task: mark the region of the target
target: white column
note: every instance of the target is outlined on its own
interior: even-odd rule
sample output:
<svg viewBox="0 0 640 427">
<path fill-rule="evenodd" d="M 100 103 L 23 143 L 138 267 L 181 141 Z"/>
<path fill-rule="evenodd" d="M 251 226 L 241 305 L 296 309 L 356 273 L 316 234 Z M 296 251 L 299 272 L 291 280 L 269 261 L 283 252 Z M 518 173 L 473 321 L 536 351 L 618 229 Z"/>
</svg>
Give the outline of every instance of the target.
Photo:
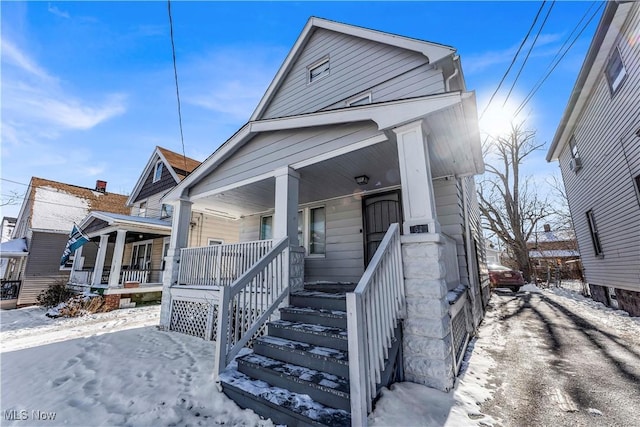
<svg viewBox="0 0 640 427">
<path fill-rule="evenodd" d="M 113 254 L 109 278 L 109 288 L 115 288 L 119 287 L 119 281 L 124 251 L 125 242 L 126 234 L 126 230 L 117 230 L 117 234 L 115 246 Z"/>
<path fill-rule="evenodd" d="M 103 269 L 108 245 L 109 235 L 105 234 L 100 236 L 100 240 L 99 247 L 96 257 L 96 259 L 92 281 L 92 285 L 97 285 L 101 284 L 102 271 Z"/>
<path fill-rule="evenodd" d="M 440 233 L 440 227 L 436 217 L 435 199 L 430 168 L 430 163 L 426 136 L 423 129 L 421 120 L 394 129 L 397 139 L 404 220 L 403 227 L 403 234 L 420 233 Z"/>
<path fill-rule="evenodd" d="M 76 271 L 81 270 L 83 266 L 83 262 L 82 255 L 84 245 L 80 247 L 74 251 L 74 257 L 70 274 L 69 281 L 73 283 L 77 283 L 81 276 L 76 275 Z M 81 283 L 85 285 L 89 283 Z"/>
<path fill-rule="evenodd" d="M 276 240 L 286 236 L 290 238 L 289 242 L 291 246 L 298 246 L 297 238 L 298 230 L 298 203 L 299 175 L 296 171 L 289 167 L 285 167 L 275 171 L 275 210 L 273 224 L 274 229 L 273 236 Z"/>
<path fill-rule="evenodd" d="M 185 200 L 180 200 L 174 207 L 172 221 L 172 227 L 168 254 L 165 258 L 165 269 L 163 275 L 163 287 L 160 323 L 161 327 L 168 329 L 170 325 L 171 297 L 171 286 L 177 284 L 179 271 L 180 249 L 187 247 L 190 227 L 192 202 Z"/>
</svg>

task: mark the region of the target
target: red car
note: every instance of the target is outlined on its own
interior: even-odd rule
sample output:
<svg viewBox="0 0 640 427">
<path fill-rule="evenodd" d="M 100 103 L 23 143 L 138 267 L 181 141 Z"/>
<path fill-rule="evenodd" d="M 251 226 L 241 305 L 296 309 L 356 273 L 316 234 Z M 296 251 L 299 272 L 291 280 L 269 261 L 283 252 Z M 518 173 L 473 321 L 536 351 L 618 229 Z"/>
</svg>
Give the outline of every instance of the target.
<svg viewBox="0 0 640 427">
<path fill-rule="evenodd" d="M 508 288 L 515 292 L 517 292 L 520 288 L 526 284 L 521 272 L 501 265 L 488 265 L 490 283 L 493 288 Z"/>
</svg>

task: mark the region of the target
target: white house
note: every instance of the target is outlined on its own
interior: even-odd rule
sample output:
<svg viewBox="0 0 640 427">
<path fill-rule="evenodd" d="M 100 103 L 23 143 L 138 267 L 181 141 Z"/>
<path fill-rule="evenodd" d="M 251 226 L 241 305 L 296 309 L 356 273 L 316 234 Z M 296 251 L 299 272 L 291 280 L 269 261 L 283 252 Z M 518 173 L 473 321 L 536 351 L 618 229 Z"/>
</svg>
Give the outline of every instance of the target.
<svg viewBox="0 0 640 427">
<path fill-rule="evenodd" d="M 3 309 L 35 304 L 37 296 L 51 285 L 63 282 L 68 278 L 72 263 L 60 266 L 60 258 L 65 248 L 69 233 L 73 225 L 81 220 L 91 211 L 98 210 L 114 213 L 122 213 L 126 211 L 126 196 L 106 192 L 106 181 L 97 181 L 95 188 L 88 188 L 40 178 L 32 177 L 18 216 L 13 234 L 14 241 L 2 243 L 2 257 L 8 259 L 8 265 L 3 278 L 3 288 L 11 286 L 12 290 L 3 302 Z M 12 249 L 6 250 L 10 245 Z"/>
<path fill-rule="evenodd" d="M 638 43 L 640 23 L 640 2 L 608 2 L 547 155 L 547 161 L 559 161 L 586 279 L 593 299 L 620 308 L 640 317 L 640 43 Z"/>
<path fill-rule="evenodd" d="M 306 423 L 313 412 L 320 415 L 313 421 L 333 425 L 364 423 L 380 386 L 401 378 L 449 391 L 453 384 L 469 335 L 481 319 L 489 294 L 481 233 L 473 176 L 484 171 L 477 121 L 475 95 L 465 88 L 460 59 L 451 47 L 311 17 L 248 122 L 162 200 L 174 205 L 171 241 L 167 259 L 161 319 L 162 327 L 216 340 L 217 370 L 224 391 L 244 407 L 249 407 L 279 423 Z M 216 211 L 240 220 L 240 244 L 207 249 L 186 249 L 190 217 L 194 208 Z M 305 367 L 328 379 L 320 385 L 287 369 L 308 363 Z M 261 392 L 249 386 L 259 378 L 273 387 Z M 236 359 L 237 369 L 231 363 L 243 347 L 252 346 L 254 352 Z M 282 396 L 282 389 L 298 395 L 293 400 Z"/>
</svg>

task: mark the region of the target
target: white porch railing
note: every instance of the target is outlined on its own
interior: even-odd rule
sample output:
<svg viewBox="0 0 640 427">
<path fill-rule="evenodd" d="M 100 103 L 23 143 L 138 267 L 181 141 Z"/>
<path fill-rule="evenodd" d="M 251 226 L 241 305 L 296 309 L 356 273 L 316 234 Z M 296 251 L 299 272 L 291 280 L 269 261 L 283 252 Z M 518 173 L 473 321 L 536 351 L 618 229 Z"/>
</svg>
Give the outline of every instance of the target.
<svg viewBox="0 0 640 427">
<path fill-rule="evenodd" d="M 120 283 L 122 284 L 133 281 L 138 283 L 143 284 L 148 282 L 149 274 L 149 270 L 122 270 L 121 275 Z"/>
<path fill-rule="evenodd" d="M 353 293 L 347 293 L 347 320 L 349 339 L 348 345 L 352 426 L 366 426 L 367 416 L 372 409 L 372 403 L 376 393 L 376 384 L 380 382 L 395 330 L 404 313 L 405 299 L 399 226 L 396 222 L 390 226 L 359 283 Z"/>
<path fill-rule="evenodd" d="M 178 283 L 182 284 L 200 286 L 230 286 L 269 251 L 273 245 L 274 240 L 263 240 L 234 244 L 216 245 L 194 248 L 185 248 L 181 249 Z"/>
<path fill-rule="evenodd" d="M 215 376 L 219 375 L 239 352 L 247 344 L 261 331 L 269 317 L 288 294 L 289 288 L 289 242 L 287 237 L 273 244 L 272 248 L 239 277 L 231 286 L 221 287 L 218 312 L 215 366 Z"/>
</svg>

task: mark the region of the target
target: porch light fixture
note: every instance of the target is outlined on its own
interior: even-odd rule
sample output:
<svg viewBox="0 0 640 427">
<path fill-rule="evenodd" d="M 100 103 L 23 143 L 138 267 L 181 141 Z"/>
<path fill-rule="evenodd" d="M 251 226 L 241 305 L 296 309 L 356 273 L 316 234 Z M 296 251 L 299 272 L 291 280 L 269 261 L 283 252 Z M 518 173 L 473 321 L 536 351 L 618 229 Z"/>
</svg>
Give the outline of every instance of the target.
<svg viewBox="0 0 640 427">
<path fill-rule="evenodd" d="M 360 185 L 365 185 L 368 183 L 369 179 L 370 178 L 366 175 L 362 175 L 354 178 L 357 184 Z"/>
</svg>

